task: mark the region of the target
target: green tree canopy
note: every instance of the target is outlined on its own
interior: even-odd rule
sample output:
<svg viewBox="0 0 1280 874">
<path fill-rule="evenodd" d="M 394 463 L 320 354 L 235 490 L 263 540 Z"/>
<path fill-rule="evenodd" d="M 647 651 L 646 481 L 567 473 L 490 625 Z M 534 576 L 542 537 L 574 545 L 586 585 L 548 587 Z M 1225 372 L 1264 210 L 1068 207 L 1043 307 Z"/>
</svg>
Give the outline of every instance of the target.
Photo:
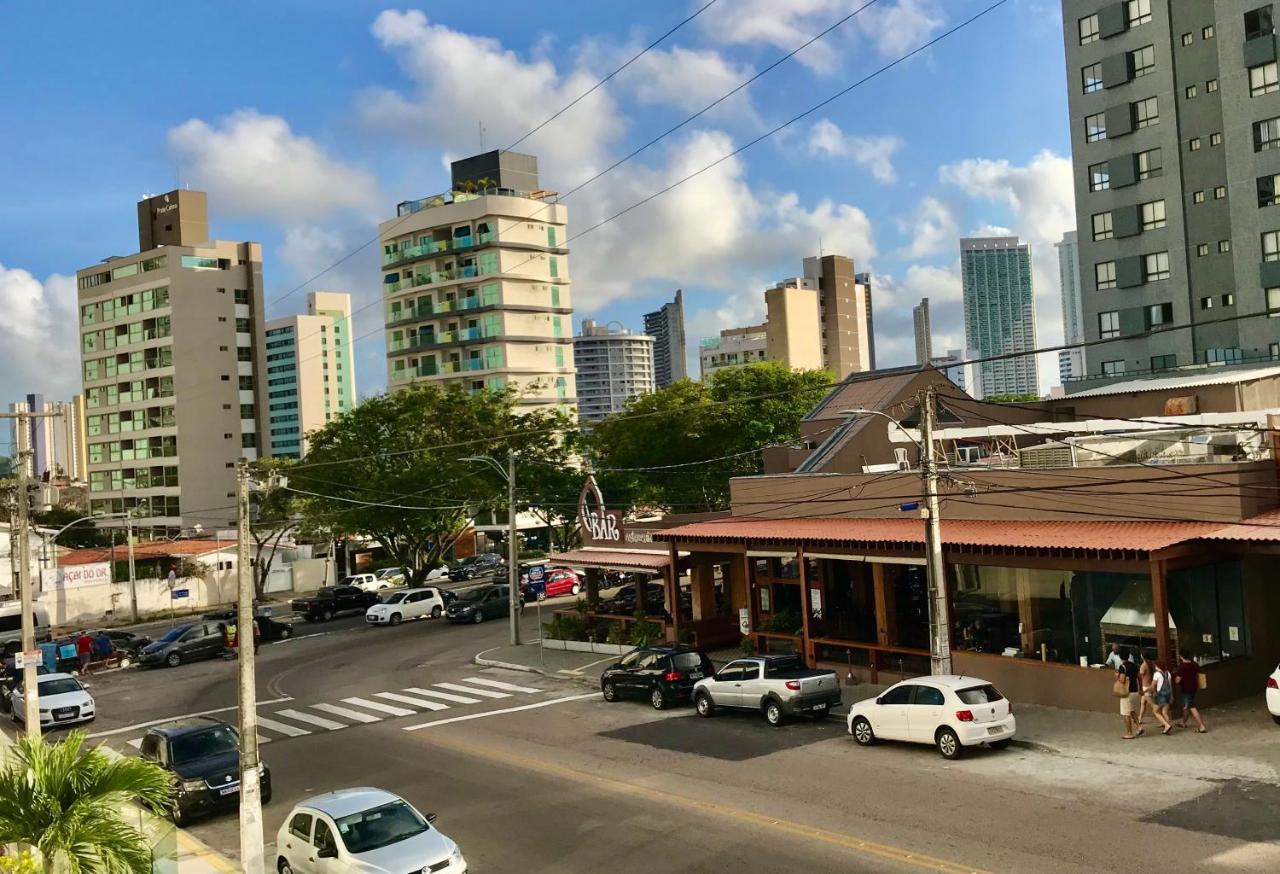
<svg viewBox="0 0 1280 874">
<path fill-rule="evenodd" d="M 86 514 L 76 509 L 60 506 L 55 506 L 46 512 L 32 514 L 33 522 L 40 527 L 56 530 L 82 519 L 58 536 L 56 545 L 74 548 L 99 547 L 109 546 L 111 542 L 110 532 L 95 527 L 93 519 L 83 519 Z"/>
<path fill-rule="evenodd" d="M 729 505 L 729 478 L 762 472 L 761 449 L 797 439 L 800 421 L 825 396 L 833 377 L 823 370 L 793 371 L 776 362 L 762 362 L 715 372 L 706 382 L 680 381 L 654 393 L 633 399 L 624 412 L 601 421 L 590 434 L 590 448 L 603 490 L 612 504 L 621 501 L 665 507 L 673 512 L 693 512 L 723 509 Z M 656 467 L 666 470 L 629 471 L 617 469 Z"/>
</svg>

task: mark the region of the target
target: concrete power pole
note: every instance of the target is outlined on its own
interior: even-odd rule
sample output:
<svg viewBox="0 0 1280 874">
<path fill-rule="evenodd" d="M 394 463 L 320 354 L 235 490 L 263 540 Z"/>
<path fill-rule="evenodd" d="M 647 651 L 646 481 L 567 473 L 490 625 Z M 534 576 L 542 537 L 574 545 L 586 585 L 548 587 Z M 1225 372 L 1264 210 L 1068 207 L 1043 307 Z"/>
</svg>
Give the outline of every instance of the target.
<svg viewBox="0 0 1280 874">
<path fill-rule="evenodd" d="M 139 614 L 138 610 L 134 548 L 134 530 L 132 516 L 126 516 L 127 546 L 127 555 L 131 617 L 133 623 L 139 622 Z"/>
<path fill-rule="evenodd" d="M 921 471 L 924 482 L 925 508 L 925 533 L 930 634 L 931 666 L 933 676 L 951 674 L 951 664 L 946 599 L 946 586 L 940 529 L 937 464 L 933 435 L 935 415 L 935 391 L 930 387 L 923 391 L 921 425 L 922 444 Z"/>
<path fill-rule="evenodd" d="M 510 615 L 510 640 L 512 647 L 521 643 L 520 623 L 521 612 L 520 605 L 518 554 L 517 539 L 518 535 L 515 494 L 516 490 L 515 455 L 514 450 L 509 449 L 507 470 L 508 488 L 508 513 L 509 517 L 508 538 L 509 607 Z"/>
<path fill-rule="evenodd" d="M 18 461 L 17 481 L 18 573 L 22 615 L 21 624 L 21 642 L 24 653 L 35 651 L 34 602 L 30 566 L 30 545 L 28 481 L 27 464 L 32 452 L 27 446 L 30 418 L 20 411 L 17 415 L 17 439 Z M 41 728 L 38 695 L 37 666 L 33 660 L 24 659 L 23 679 L 24 699 L 24 727 L 29 737 L 40 738 Z"/>
<path fill-rule="evenodd" d="M 238 593 L 237 640 L 239 675 L 240 788 L 240 806 L 239 811 L 241 870 L 247 874 L 264 874 L 264 844 L 256 704 L 256 680 L 253 623 L 254 584 L 249 551 L 250 527 L 250 470 L 248 460 L 242 458 L 237 465 L 237 497 L 238 541 L 237 560 Z"/>
</svg>

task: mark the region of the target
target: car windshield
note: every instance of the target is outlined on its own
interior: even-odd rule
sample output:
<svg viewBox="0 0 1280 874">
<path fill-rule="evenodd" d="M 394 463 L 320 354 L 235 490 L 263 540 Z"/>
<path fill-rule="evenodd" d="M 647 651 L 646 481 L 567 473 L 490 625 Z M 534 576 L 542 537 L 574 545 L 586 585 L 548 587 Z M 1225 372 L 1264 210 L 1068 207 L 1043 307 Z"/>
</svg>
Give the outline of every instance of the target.
<svg viewBox="0 0 1280 874">
<path fill-rule="evenodd" d="M 692 653 L 678 653 L 673 656 L 673 663 L 674 669 L 682 671 L 697 671 L 703 669 L 703 656 L 699 653 L 694 652 Z"/>
<path fill-rule="evenodd" d="M 993 685 L 986 684 L 960 690 L 956 693 L 962 702 L 969 705 L 976 705 L 992 703 L 1003 700 L 1003 697 Z"/>
<path fill-rule="evenodd" d="M 179 765 L 203 759 L 238 752 L 238 736 L 229 726 L 217 726 L 209 729 L 181 735 L 173 739 L 171 752 L 173 765 Z"/>
<path fill-rule="evenodd" d="M 337 828 L 344 843 L 351 853 L 358 854 L 384 847 L 428 831 L 430 827 L 424 818 L 405 802 L 397 800 L 363 812 L 336 819 Z"/>
<path fill-rule="evenodd" d="M 384 604 L 395 604 L 401 602 L 407 594 L 403 592 L 397 592 L 386 596 L 382 599 Z"/>
<path fill-rule="evenodd" d="M 41 696 L 51 696 L 80 691 L 82 687 L 78 681 L 72 678 L 57 678 L 40 682 L 38 688 L 38 694 Z"/>
<path fill-rule="evenodd" d="M 191 626 L 183 626 L 174 628 L 169 631 L 159 639 L 159 642 L 171 642 L 178 639 Z"/>
<path fill-rule="evenodd" d="M 473 601 L 477 602 L 482 600 L 487 593 L 487 590 L 483 589 L 473 589 L 459 596 L 458 601 Z"/>
</svg>

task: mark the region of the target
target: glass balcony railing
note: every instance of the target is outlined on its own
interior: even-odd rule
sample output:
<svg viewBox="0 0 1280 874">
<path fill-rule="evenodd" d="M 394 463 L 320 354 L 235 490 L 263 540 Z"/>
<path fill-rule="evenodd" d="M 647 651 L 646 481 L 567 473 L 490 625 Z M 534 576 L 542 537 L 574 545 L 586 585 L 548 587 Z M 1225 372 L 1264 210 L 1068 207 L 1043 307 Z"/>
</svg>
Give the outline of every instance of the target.
<svg viewBox="0 0 1280 874">
<path fill-rule="evenodd" d="M 382 263 L 384 267 L 410 260 L 459 249 L 469 248 L 494 242 L 496 237 L 492 230 L 477 234 L 471 234 L 450 239 L 426 240 L 414 245 L 405 246 L 390 252 L 384 252 Z"/>
<path fill-rule="evenodd" d="M 384 293 L 391 294 L 398 292 L 402 289 L 403 285 L 404 284 L 400 281 L 389 283 L 384 283 Z"/>
</svg>

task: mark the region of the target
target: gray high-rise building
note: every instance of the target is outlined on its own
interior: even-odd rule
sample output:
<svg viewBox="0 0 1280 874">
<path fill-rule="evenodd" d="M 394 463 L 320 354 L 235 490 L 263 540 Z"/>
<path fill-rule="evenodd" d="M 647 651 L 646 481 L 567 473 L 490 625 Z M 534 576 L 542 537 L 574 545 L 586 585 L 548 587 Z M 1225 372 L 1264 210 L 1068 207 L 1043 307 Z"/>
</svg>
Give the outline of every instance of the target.
<svg viewBox="0 0 1280 874">
<path fill-rule="evenodd" d="M 933 357 L 932 350 L 929 304 L 928 298 L 922 298 L 920 304 L 913 308 L 913 321 L 916 363 L 922 365 L 928 364 Z"/>
<path fill-rule="evenodd" d="M 866 317 L 866 333 L 869 365 L 868 369 L 873 371 L 877 369 L 875 343 L 874 318 L 872 298 L 872 278 L 870 272 L 855 273 L 855 282 L 863 288 Z"/>
<path fill-rule="evenodd" d="M 1038 370 L 1034 350 L 1036 346 L 1035 314 L 1030 247 L 1015 237 L 961 238 L 961 265 L 965 322 L 966 348 L 981 358 L 1017 352 L 1031 353 L 994 361 L 983 362 L 976 368 L 982 397 L 1038 393 Z"/>
<path fill-rule="evenodd" d="M 654 338 L 653 355 L 653 365 L 656 388 L 663 388 L 688 376 L 682 290 L 676 289 L 674 301 L 663 304 L 658 310 L 644 314 L 644 333 Z"/>
<path fill-rule="evenodd" d="M 630 333 L 615 323 L 602 326 L 591 320 L 583 320 L 581 334 L 573 338 L 574 360 L 577 377 L 578 407 L 579 420 L 585 423 L 594 423 L 623 410 L 630 398 L 654 392 L 654 356 L 655 340 L 651 335 Z"/>
<path fill-rule="evenodd" d="M 1054 244 L 1058 251 L 1060 286 L 1063 321 L 1064 344 L 1080 343 L 1085 340 L 1082 301 L 1082 290 L 1077 231 L 1065 232 L 1061 242 Z M 1059 381 L 1064 384 L 1085 377 L 1087 371 L 1085 349 L 1081 348 L 1059 350 Z"/>
<path fill-rule="evenodd" d="M 1280 87 L 1273 5 L 1231 0 L 1101 2 L 1097 0 L 1064 0 L 1063 8 L 1085 335 L 1088 340 L 1117 339 L 1090 349 L 1087 359 L 1089 377 L 1172 370 L 1190 365 L 1241 364 L 1280 357 L 1280 323 L 1263 315 L 1280 311 L 1280 212 L 1271 208 L 1280 204 Z M 1189 324 L 1195 328 L 1163 331 L 1166 326 Z"/>
</svg>

